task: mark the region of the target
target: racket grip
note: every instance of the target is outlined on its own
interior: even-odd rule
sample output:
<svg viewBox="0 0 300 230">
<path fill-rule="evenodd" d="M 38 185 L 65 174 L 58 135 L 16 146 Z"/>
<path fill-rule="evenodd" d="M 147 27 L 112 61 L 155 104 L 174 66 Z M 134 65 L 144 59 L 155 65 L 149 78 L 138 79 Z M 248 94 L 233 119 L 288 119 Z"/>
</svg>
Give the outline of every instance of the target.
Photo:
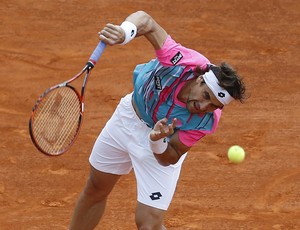
<svg viewBox="0 0 300 230">
<path fill-rule="evenodd" d="M 103 52 L 106 47 L 106 44 L 104 42 L 100 41 L 95 49 L 89 59 L 89 63 L 93 65 L 93 68 L 95 64 L 96 64 Z"/>
</svg>

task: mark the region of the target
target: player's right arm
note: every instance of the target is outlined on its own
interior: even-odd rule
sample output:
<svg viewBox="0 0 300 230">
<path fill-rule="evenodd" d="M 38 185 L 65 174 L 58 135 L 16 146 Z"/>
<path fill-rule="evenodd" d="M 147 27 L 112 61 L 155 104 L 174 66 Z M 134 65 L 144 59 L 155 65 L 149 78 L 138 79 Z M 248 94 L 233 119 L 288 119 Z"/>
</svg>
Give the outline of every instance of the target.
<svg viewBox="0 0 300 230">
<path fill-rule="evenodd" d="M 155 49 L 156 50 L 160 49 L 163 45 L 168 35 L 166 31 L 153 19 L 150 15 L 143 11 L 138 11 L 126 17 L 125 21 L 128 21 L 134 24 L 137 28 L 137 32 L 136 36 L 145 36 Z M 125 33 L 121 26 L 108 23 L 99 33 L 100 39 L 109 45 L 121 44 L 125 38 Z"/>
</svg>

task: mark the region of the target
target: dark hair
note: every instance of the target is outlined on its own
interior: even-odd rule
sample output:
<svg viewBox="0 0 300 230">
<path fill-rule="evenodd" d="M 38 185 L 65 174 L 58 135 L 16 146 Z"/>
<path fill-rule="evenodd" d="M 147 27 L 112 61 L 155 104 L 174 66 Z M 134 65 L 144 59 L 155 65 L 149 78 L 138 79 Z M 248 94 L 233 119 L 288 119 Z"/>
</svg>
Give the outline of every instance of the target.
<svg viewBox="0 0 300 230">
<path fill-rule="evenodd" d="M 220 87 L 221 87 L 228 91 L 228 93 L 236 100 L 238 100 L 243 103 L 246 98 L 245 91 L 246 93 L 246 88 L 244 83 L 240 76 L 237 73 L 230 65 L 224 62 L 223 62 L 218 66 L 212 65 L 208 65 L 207 71 L 212 70 L 219 82 Z M 196 77 L 204 74 L 203 70 L 198 66 L 197 66 L 194 73 Z"/>
</svg>

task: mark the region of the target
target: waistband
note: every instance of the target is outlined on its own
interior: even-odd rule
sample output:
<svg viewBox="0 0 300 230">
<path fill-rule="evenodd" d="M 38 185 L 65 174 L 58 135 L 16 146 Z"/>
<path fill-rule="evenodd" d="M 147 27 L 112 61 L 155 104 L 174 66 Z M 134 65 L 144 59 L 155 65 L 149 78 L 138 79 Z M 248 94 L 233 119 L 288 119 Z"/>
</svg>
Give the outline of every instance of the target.
<svg viewBox="0 0 300 230">
<path fill-rule="evenodd" d="M 133 96 L 133 94 L 132 92 L 131 98 L 131 102 L 134 110 L 138 118 L 145 124 L 150 128 L 152 128 L 149 124 L 142 119 L 139 111 Z"/>
</svg>

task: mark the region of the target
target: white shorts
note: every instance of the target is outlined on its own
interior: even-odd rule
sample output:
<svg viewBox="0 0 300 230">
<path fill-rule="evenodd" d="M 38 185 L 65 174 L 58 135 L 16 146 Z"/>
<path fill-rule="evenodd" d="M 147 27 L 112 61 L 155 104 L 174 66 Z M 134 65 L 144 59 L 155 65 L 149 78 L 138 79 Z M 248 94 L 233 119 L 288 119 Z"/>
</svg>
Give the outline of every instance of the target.
<svg viewBox="0 0 300 230">
<path fill-rule="evenodd" d="M 139 119 L 134 110 L 131 102 L 132 94 L 129 94 L 122 98 L 114 113 L 103 129 L 96 141 L 89 159 L 91 165 L 97 170 L 118 175 L 128 174 L 133 167 L 137 182 L 137 196 L 138 201 L 146 205 L 160 209 L 167 210 L 174 194 L 182 164 L 187 154 L 182 155 L 179 161 L 174 165 L 166 166 L 162 166 L 158 163 L 151 150 L 149 145 L 148 136 L 151 130 L 144 122 Z"/>
</svg>

